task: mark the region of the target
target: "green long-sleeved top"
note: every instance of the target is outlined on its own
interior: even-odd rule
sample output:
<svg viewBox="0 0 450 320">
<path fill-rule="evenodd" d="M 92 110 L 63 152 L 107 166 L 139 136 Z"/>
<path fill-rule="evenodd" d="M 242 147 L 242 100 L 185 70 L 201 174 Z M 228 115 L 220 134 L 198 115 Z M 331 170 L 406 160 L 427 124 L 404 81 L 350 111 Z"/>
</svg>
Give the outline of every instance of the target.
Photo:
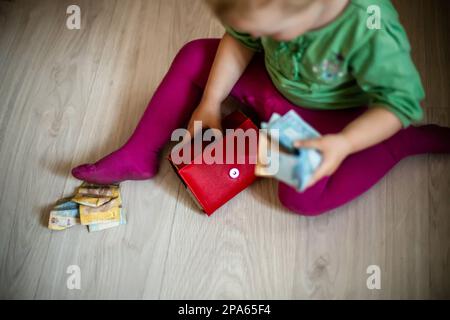
<svg viewBox="0 0 450 320">
<path fill-rule="evenodd" d="M 249 35 L 225 26 L 228 33 L 250 48 L 264 53 L 266 68 L 276 88 L 292 103 L 303 107 L 319 109 L 340 109 L 366 105 L 371 106 L 380 105 L 385 107 L 396 115 L 405 127 L 423 118 L 423 111 L 420 105 L 425 96 L 420 77 L 410 55 L 411 48 L 405 31 L 394 7 L 389 0 L 380 0 L 375 2 L 381 10 L 381 29 L 369 29 L 366 24 L 371 15 L 368 11 L 368 7 L 375 3 L 371 0 L 351 0 L 344 12 L 336 19 L 325 27 L 304 34 L 290 41 L 277 41 L 269 37 L 253 38 Z"/>
</svg>

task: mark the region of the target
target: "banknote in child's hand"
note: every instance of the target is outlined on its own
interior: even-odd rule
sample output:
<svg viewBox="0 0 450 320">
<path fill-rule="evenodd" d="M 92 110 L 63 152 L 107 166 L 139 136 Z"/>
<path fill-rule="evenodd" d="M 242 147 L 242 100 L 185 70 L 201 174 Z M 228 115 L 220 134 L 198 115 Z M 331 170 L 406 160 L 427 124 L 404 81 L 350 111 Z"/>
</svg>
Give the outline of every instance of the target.
<svg viewBox="0 0 450 320">
<path fill-rule="evenodd" d="M 282 116 L 274 114 L 268 123 L 263 123 L 261 128 L 266 129 L 271 139 L 277 139 L 281 147 L 279 152 L 271 150 L 270 155 L 257 163 L 268 162 L 278 165 L 277 172 L 270 172 L 272 168 L 257 165 L 256 174 L 260 176 L 272 176 L 285 183 L 292 186 L 300 191 L 304 191 L 309 181 L 320 164 L 322 160 L 322 155 L 318 150 L 312 149 L 297 149 L 293 146 L 296 141 L 317 138 L 321 135 L 300 117 L 295 111 L 291 111 Z M 262 138 L 258 155 L 259 160 L 264 153 L 262 148 L 266 148 L 266 155 L 268 143 Z M 282 147 L 286 149 L 288 153 L 282 151 Z M 273 143 L 268 144 L 273 146 Z"/>
</svg>

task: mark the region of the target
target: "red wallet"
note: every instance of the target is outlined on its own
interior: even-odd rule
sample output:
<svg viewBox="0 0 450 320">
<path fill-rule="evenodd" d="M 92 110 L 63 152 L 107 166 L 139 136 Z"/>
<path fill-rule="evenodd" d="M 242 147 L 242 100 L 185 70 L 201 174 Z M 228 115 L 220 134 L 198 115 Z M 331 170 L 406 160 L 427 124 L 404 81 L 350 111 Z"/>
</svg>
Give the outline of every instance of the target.
<svg viewBox="0 0 450 320">
<path fill-rule="evenodd" d="M 169 155 L 169 161 L 186 188 L 202 211 L 211 216 L 215 211 L 253 183 L 256 179 L 255 172 L 255 167 L 257 152 L 257 146 L 254 148 L 250 147 L 249 143 L 245 143 L 245 154 L 241 155 L 240 162 L 235 155 L 233 161 L 224 161 L 224 164 L 207 164 L 202 162 L 201 164 L 194 163 L 195 158 L 204 156 L 201 154 L 193 154 L 189 163 L 175 164 Z M 236 111 L 223 119 L 222 124 L 224 130 L 229 129 L 241 129 L 245 132 L 250 129 L 255 131 L 257 142 L 258 132 L 258 128 L 251 120 L 240 111 Z M 224 158 L 226 157 L 226 145 L 234 139 L 234 152 L 237 153 L 238 145 L 236 135 L 225 135 L 222 140 L 211 142 L 219 144 L 214 146 L 216 148 L 223 148 Z M 203 142 L 202 147 L 202 153 L 208 144 Z M 244 150 L 241 145 L 240 151 Z"/>
</svg>

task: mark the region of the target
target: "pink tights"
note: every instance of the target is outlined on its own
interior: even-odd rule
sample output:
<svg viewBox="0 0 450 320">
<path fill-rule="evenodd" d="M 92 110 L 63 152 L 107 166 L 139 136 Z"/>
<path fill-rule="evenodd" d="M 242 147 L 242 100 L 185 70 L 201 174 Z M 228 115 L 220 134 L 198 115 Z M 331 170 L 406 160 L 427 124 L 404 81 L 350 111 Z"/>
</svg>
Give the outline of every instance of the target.
<svg viewBox="0 0 450 320">
<path fill-rule="evenodd" d="M 157 172 L 160 152 L 169 140 L 173 130 L 185 126 L 193 111 L 200 101 L 220 39 L 202 39 L 190 42 L 183 47 L 177 55 L 170 69 L 156 91 L 135 131 L 126 144 L 116 151 L 94 164 L 83 165 L 73 169 L 72 174 L 79 179 L 93 183 L 106 184 L 128 180 L 140 180 L 152 178 Z M 283 183 L 279 183 L 279 199 L 284 206 L 293 211 L 305 215 L 317 215 L 345 204 L 362 194 L 373 186 L 401 160 L 408 156 L 426 153 L 450 153 L 450 128 L 433 125 L 416 127 L 412 126 L 402 130 L 386 141 L 348 157 L 333 175 L 325 178 L 303 193 L 299 193 Z M 341 110 L 311 110 L 294 105 L 284 98 L 273 85 L 265 69 L 263 57 L 257 54 L 232 91 L 233 96 L 254 110 L 261 121 L 267 121 L 274 112 L 281 114 L 293 109 L 322 134 L 337 133 L 368 108 L 364 107 Z"/>
</svg>

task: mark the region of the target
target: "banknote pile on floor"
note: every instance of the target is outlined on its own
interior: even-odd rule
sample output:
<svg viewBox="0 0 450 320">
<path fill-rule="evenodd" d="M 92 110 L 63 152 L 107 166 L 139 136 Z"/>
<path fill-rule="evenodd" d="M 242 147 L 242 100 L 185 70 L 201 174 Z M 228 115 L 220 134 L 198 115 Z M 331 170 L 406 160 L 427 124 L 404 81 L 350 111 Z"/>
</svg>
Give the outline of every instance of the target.
<svg viewBox="0 0 450 320">
<path fill-rule="evenodd" d="M 126 220 L 124 212 L 122 208 L 122 203 L 119 185 L 113 185 L 103 186 L 84 183 L 77 189 L 76 195 L 72 197 L 60 200 L 53 209 L 50 214 L 49 223 L 49 229 L 59 231 L 68 229 L 77 225 L 83 225 L 88 226 L 89 232 L 94 232 L 112 228 L 126 224 Z"/>
<path fill-rule="evenodd" d="M 320 134 L 292 110 L 283 116 L 275 113 L 271 118 L 268 123 L 262 123 L 262 129 L 259 137 L 258 160 L 256 167 L 256 175 L 263 177 L 273 177 L 295 188 L 299 191 L 304 191 L 309 181 L 320 164 L 322 160 L 322 156 L 320 152 L 314 149 L 296 149 L 293 144 L 298 140 L 305 140 L 320 137 Z M 278 144 L 273 142 L 278 140 Z"/>
</svg>

